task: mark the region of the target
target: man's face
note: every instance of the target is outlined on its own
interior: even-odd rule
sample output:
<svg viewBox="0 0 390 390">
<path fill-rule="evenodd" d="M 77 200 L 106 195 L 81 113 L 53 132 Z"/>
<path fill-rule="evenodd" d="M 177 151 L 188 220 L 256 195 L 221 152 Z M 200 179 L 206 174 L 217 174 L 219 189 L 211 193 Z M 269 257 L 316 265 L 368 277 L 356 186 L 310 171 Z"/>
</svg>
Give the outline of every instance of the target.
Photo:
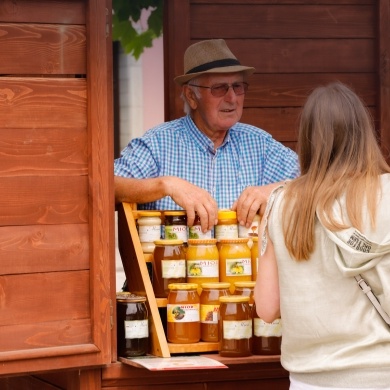
<svg viewBox="0 0 390 390">
<path fill-rule="evenodd" d="M 243 110 L 244 94 L 240 95 L 236 95 L 233 88 L 229 88 L 226 94 L 220 97 L 213 96 L 209 88 L 199 88 L 200 98 L 194 97 L 191 103 L 193 111 L 193 119 L 198 128 L 208 136 L 213 139 L 212 135 L 217 136 L 216 132 L 225 132 L 240 120 Z M 231 84 L 244 81 L 242 73 L 230 73 L 226 74 L 214 74 L 204 75 L 199 78 L 198 85 L 210 87 L 217 84 Z"/>
</svg>

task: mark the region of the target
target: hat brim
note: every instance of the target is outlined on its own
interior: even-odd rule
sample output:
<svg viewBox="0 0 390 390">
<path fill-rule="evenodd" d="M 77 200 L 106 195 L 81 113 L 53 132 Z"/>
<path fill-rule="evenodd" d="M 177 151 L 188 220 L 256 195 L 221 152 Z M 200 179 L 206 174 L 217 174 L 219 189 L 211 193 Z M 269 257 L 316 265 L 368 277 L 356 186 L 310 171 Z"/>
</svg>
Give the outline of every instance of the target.
<svg viewBox="0 0 390 390">
<path fill-rule="evenodd" d="M 255 68 L 251 67 L 248 67 L 240 65 L 234 65 L 236 66 L 231 66 L 216 68 L 200 72 L 187 74 L 179 76 L 178 76 L 173 80 L 180 85 L 182 85 L 186 83 L 192 79 L 203 74 L 218 73 L 216 74 L 228 73 L 232 73 L 241 72 L 245 74 L 245 76 L 249 76 L 255 72 Z"/>
</svg>

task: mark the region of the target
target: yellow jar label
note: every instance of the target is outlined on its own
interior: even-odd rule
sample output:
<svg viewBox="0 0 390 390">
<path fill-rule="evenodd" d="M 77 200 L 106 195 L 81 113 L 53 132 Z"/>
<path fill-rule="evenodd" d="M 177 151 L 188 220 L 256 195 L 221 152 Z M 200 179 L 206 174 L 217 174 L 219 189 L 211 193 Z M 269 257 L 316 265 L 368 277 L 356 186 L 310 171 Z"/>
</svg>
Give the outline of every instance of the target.
<svg viewBox="0 0 390 390">
<path fill-rule="evenodd" d="M 214 231 L 210 230 L 204 233 L 202 232 L 201 227 L 200 225 L 193 225 L 193 226 L 189 228 L 189 238 L 192 239 L 212 239 L 213 237 L 213 232 Z"/>
<path fill-rule="evenodd" d="M 162 278 L 179 278 L 186 277 L 186 262 L 183 258 L 182 260 L 163 260 L 161 261 L 162 269 Z"/>
<path fill-rule="evenodd" d="M 226 276 L 250 276 L 252 275 L 251 264 L 251 258 L 242 258 L 240 259 L 226 259 Z"/>
<path fill-rule="evenodd" d="M 190 322 L 200 322 L 200 304 L 183 304 L 179 305 L 175 304 L 167 304 L 167 322 L 179 322 L 183 323 Z"/>
<path fill-rule="evenodd" d="M 217 324 L 218 322 L 219 305 L 205 305 L 201 304 L 200 307 L 200 319 L 201 323 L 212 324 Z"/>
<path fill-rule="evenodd" d="M 248 339 L 252 337 L 252 320 L 233 321 L 229 321 L 223 320 L 223 338 L 229 340 L 236 339 Z"/>
<path fill-rule="evenodd" d="M 203 260 L 197 259 L 199 260 L 187 260 L 187 277 L 219 277 L 219 259 L 211 260 Z"/>
<path fill-rule="evenodd" d="M 138 320 L 124 321 L 125 333 L 125 339 L 133 339 L 146 338 L 149 336 L 148 325 L 148 320 L 146 319 L 144 320 Z"/>
<path fill-rule="evenodd" d="M 254 335 L 257 337 L 281 337 L 282 335 L 282 324 L 281 319 L 277 319 L 272 322 L 273 323 L 267 323 L 261 319 L 259 318 L 254 318 Z"/>
<path fill-rule="evenodd" d="M 182 240 L 183 242 L 187 242 L 188 236 L 187 226 L 183 225 L 171 225 L 167 226 L 166 224 L 165 229 L 165 239 L 174 240 Z"/>
</svg>

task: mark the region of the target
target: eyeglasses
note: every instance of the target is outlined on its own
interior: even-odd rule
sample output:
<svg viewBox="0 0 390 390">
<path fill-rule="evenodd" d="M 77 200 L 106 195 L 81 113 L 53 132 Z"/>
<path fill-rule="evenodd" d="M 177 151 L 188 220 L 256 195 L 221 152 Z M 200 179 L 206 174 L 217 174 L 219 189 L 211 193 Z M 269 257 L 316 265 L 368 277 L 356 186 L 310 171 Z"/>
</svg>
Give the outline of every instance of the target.
<svg viewBox="0 0 390 390">
<path fill-rule="evenodd" d="M 225 83 L 219 84 L 215 84 L 211 86 L 203 86 L 191 84 L 188 84 L 188 85 L 201 88 L 205 88 L 210 89 L 212 95 L 216 97 L 222 97 L 226 95 L 230 87 L 232 87 L 235 94 L 238 95 L 242 95 L 246 93 L 248 89 L 248 83 L 244 82 L 236 82 L 232 84 Z"/>
</svg>

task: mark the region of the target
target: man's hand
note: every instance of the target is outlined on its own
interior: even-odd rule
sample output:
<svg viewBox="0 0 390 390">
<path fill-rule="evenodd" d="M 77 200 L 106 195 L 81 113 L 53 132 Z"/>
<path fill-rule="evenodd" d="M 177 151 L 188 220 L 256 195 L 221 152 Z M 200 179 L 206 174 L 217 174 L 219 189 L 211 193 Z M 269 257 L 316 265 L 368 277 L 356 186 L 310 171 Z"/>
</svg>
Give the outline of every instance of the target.
<svg viewBox="0 0 390 390">
<path fill-rule="evenodd" d="M 200 218 L 202 231 L 205 232 L 213 228 L 217 222 L 218 216 L 218 205 L 214 198 L 205 190 L 183 179 L 176 177 L 170 176 L 165 178 L 166 193 L 180 206 L 187 212 L 187 224 L 192 227 L 195 217 L 196 212 Z"/>
<path fill-rule="evenodd" d="M 283 183 L 279 182 L 263 186 L 251 186 L 246 188 L 232 206 L 232 210 L 235 210 L 237 213 L 237 218 L 240 225 L 245 226 L 249 228 L 256 214 L 263 215 L 264 213 L 267 201 L 273 189 Z"/>
</svg>

